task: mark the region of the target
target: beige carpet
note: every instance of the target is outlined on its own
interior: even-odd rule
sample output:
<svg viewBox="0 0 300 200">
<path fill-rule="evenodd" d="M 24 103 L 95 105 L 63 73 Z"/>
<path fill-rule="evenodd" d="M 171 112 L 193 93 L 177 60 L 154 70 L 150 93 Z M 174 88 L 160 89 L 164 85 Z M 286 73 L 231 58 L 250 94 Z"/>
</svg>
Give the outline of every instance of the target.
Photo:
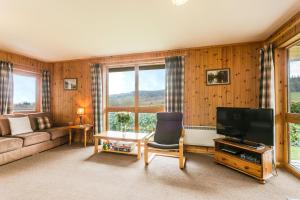
<svg viewBox="0 0 300 200">
<path fill-rule="evenodd" d="M 206 200 L 229 199 L 227 200 L 264 199 L 281 200 L 291 198 L 300 198 L 300 180 L 296 178 L 284 171 L 279 171 L 279 177 L 274 177 L 264 185 L 257 183 L 254 179 L 220 165 L 215 164 L 212 157 L 204 155 L 189 154 L 187 162 L 186 170 L 182 171 L 178 168 L 178 160 L 173 158 L 159 157 L 154 159 L 147 169 L 144 166 L 143 160 L 136 161 L 135 157 L 103 153 L 90 157 L 92 152 L 92 147 L 84 148 L 77 146 L 70 147 L 65 145 L 61 147 L 30 157 L 0 167 L 0 200 L 7 200 L 102 200 L 158 200 L 162 199 L 179 200 L 201 199 Z"/>
</svg>

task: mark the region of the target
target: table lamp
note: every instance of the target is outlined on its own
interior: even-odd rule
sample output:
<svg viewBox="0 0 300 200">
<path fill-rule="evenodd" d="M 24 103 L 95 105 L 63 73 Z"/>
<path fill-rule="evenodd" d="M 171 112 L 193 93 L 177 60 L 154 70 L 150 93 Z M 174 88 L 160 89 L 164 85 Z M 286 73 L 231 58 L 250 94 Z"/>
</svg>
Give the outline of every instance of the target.
<svg viewBox="0 0 300 200">
<path fill-rule="evenodd" d="M 79 115 L 80 121 L 80 125 L 83 125 L 83 118 L 84 112 L 84 108 L 80 107 L 77 109 L 77 115 Z"/>
</svg>

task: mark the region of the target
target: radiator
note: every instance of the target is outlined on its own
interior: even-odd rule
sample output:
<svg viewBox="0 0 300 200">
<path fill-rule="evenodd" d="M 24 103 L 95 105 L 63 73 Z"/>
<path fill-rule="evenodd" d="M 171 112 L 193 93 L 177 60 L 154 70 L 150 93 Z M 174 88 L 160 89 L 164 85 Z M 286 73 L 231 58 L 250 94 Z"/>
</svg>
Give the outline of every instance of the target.
<svg viewBox="0 0 300 200">
<path fill-rule="evenodd" d="M 225 136 L 219 135 L 216 133 L 216 129 L 215 127 L 201 126 L 186 126 L 184 127 L 185 131 L 184 144 L 189 145 L 203 146 L 210 147 L 214 147 L 214 142 L 213 140 L 217 138 L 223 137 Z"/>
</svg>

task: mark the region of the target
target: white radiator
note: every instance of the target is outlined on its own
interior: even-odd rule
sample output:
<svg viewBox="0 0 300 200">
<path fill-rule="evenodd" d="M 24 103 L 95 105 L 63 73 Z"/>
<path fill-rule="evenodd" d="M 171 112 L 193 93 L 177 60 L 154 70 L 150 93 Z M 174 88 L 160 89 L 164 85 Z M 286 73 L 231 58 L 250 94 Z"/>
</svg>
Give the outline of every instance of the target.
<svg viewBox="0 0 300 200">
<path fill-rule="evenodd" d="M 214 142 L 213 140 L 217 138 L 223 137 L 225 136 L 219 135 L 216 133 L 216 129 L 215 127 L 201 126 L 185 126 L 185 131 L 184 144 L 189 145 L 203 146 L 210 147 L 214 147 Z"/>
</svg>

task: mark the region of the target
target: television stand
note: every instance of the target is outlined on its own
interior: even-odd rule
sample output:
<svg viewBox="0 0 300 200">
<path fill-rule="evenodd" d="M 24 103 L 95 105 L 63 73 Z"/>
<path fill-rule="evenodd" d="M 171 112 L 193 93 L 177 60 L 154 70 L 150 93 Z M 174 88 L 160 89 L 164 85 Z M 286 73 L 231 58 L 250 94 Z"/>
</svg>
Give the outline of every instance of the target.
<svg viewBox="0 0 300 200">
<path fill-rule="evenodd" d="M 272 161 L 273 159 L 272 148 L 268 146 L 264 146 L 258 149 L 249 146 L 244 144 L 238 143 L 235 141 L 228 140 L 228 138 L 220 138 L 214 140 L 215 144 L 215 162 L 222 165 L 226 166 L 230 168 L 248 175 L 256 179 L 261 183 L 265 183 L 267 179 L 273 176 L 272 174 L 273 170 Z"/>
<path fill-rule="evenodd" d="M 250 148 L 257 149 L 264 149 L 265 147 L 265 145 L 263 144 L 253 142 L 247 141 L 243 141 L 238 139 L 227 137 L 223 139 L 226 140 L 226 141 L 235 143 L 240 144 L 246 146 Z"/>
</svg>

